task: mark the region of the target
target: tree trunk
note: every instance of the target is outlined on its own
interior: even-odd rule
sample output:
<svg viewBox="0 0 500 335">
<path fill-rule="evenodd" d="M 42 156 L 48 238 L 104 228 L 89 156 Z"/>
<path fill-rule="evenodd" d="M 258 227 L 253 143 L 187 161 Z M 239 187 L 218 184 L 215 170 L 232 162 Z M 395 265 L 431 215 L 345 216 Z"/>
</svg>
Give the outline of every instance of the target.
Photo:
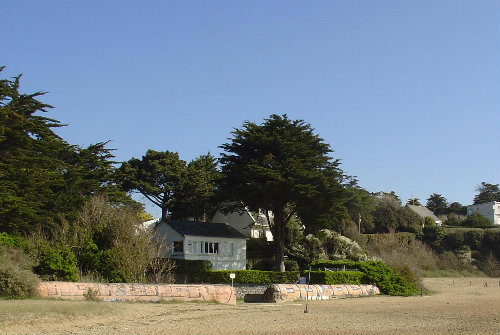
<svg viewBox="0 0 500 335">
<path fill-rule="evenodd" d="M 273 211 L 274 217 L 274 228 L 272 232 L 273 234 L 275 254 L 274 253 L 275 261 L 275 267 L 276 271 L 285 272 L 284 257 L 285 228 L 283 210 L 278 209 Z"/>
<path fill-rule="evenodd" d="M 166 206 L 164 206 L 161 208 L 162 212 L 162 216 L 161 221 L 166 222 L 168 217 L 168 210 Z"/>
</svg>

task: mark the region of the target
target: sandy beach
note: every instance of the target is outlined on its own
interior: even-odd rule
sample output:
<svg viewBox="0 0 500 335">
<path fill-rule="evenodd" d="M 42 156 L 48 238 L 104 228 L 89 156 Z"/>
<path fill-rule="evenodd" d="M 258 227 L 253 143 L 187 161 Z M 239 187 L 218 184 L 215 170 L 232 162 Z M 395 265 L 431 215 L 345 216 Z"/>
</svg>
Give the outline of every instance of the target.
<svg viewBox="0 0 500 335">
<path fill-rule="evenodd" d="M 0 301 L 0 334 L 213 334 L 454 334 L 500 334 L 500 288 L 498 278 L 433 278 L 424 280 L 424 285 L 434 293 L 427 296 L 403 297 L 380 296 L 363 298 L 353 298 L 322 301 L 309 301 L 308 313 L 304 313 L 306 305 L 303 301 L 278 304 L 252 304 L 238 301 L 236 306 L 204 303 L 159 303 L 85 302 L 49 300 Z"/>
</svg>

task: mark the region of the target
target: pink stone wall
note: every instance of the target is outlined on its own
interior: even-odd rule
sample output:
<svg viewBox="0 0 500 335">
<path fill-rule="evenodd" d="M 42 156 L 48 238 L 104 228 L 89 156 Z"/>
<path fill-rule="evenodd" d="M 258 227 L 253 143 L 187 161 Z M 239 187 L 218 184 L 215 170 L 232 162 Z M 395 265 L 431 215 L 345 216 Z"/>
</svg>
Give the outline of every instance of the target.
<svg viewBox="0 0 500 335">
<path fill-rule="evenodd" d="M 38 287 L 41 297 L 72 300 L 85 300 L 85 294 L 91 290 L 97 293 L 96 298 L 105 301 L 145 301 L 152 302 L 176 300 L 185 301 L 216 301 L 223 304 L 236 304 L 236 293 L 235 289 L 227 285 L 188 285 L 136 284 L 122 284 L 114 283 L 110 284 L 94 283 L 68 282 L 62 282 L 53 281 L 39 283 Z"/>
<path fill-rule="evenodd" d="M 271 287 L 274 292 L 274 297 L 276 298 L 276 302 L 295 300 L 303 300 L 307 299 L 312 300 L 323 300 L 335 298 L 354 297 L 368 296 L 373 295 L 380 294 L 380 290 L 375 285 L 352 285 L 348 284 L 338 285 L 316 285 L 294 284 L 273 284 Z"/>
</svg>

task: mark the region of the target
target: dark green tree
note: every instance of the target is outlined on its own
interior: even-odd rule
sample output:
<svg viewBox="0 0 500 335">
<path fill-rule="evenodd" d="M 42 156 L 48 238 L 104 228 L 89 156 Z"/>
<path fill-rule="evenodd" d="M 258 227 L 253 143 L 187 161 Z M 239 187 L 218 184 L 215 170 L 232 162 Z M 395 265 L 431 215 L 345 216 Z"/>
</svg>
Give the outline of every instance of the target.
<svg viewBox="0 0 500 335">
<path fill-rule="evenodd" d="M 448 206 L 447 213 L 447 214 L 464 215 L 468 214 L 467 213 L 467 208 L 468 207 L 464 206 L 458 202 L 453 202 Z"/>
<path fill-rule="evenodd" d="M 111 150 L 105 147 L 106 143 L 97 143 L 86 148 L 70 145 L 53 131 L 57 128 L 63 126 L 59 121 L 42 116 L 53 107 L 38 100 L 44 93 L 23 94 L 19 92 L 21 75 L 10 79 L 0 79 L 0 230 L 14 234 L 28 234 L 34 231 L 41 231 L 49 235 L 61 228 L 63 221 L 73 221 L 87 196 L 95 194 L 106 194 L 113 200 L 134 203 L 124 192 L 119 191 L 114 182 L 114 171 Z"/>
<path fill-rule="evenodd" d="M 374 197 L 369 192 L 355 184 L 349 183 L 345 188 L 345 200 L 344 205 L 351 220 L 361 228 L 361 232 L 368 233 L 372 233 L 374 228 L 372 212 L 376 209 L 376 203 Z"/>
<path fill-rule="evenodd" d="M 234 129 L 230 142 L 220 146 L 224 151 L 221 156 L 223 178 L 219 187 L 224 199 L 235 203 L 242 202 L 252 210 L 262 209 L 267 217 L 274 240 L 276 268 L 284 272 L 284 244 L 287 224 L 295 214 L 308 229 L 315 224 L 326 225 L 343 204 L 343 192 L 341 182 L 342 173 L 339 168 L 339 162 L 328 156 L 331 152 L 330 146 L 314 133 L 310 125 L 301 120 L 291 120 L 285 115 L 281 116 L 273 114 L 260 125 L 246 121 L 241 129 Z"/>
<path fill-rule="evenodd" d="M 133 158 L 126 162 L 122 163 L 120 170 L 120 177 L 122 184 L 122 189 L 128 192 L 135 191 L 140 193 L 153 203 L 161 208 L 162 212 L 162 220 L 168 219 L 181 191 L 185 184 L 187 172 L 186 162 L 179 158 L 178 153 L 167 151 L 161 152 L 152 150 L 148 150 L 144 156 L 140 159 Z"/>
<path fill-rule="evenodd" d="M 439 194 L 435 193 L 431 194 L 427 200 L 426 207 L 433 212 L 434 212 L 435 215 L 439 215 L 446 214 L 448 206 L 446 198 Z"/>
<path fill-rule="evenodd" d="M 411 198 L 407 200 L 406 205 L 410 205 L 421 206 L 421 204 L 418 198 Z"/>
<path fill-rule="evenodd" d="M 461 225 L 466 227 L 485 228 L 492 226 L 492 222 L 487 218 L 478 213 L 474 213 L 470 215 L 463 221 L 462 221 Z"/>
<path fill-rule="evenodd" d="M 190 162 L 187 167 L 187 176 L 185 179 L 185 183 L 177 195 L 177 199 L 172 210 L 172 217 L 183 219 L 191 218 L 197 221 L 208 221 L 215 213 L 217 208 L 216 193 L 216 185 L 221 175 L 217 168 L 218 162 L 209 152 L 207 155 L 203 155 Z"/>
<path fill-rule="evenodd" d="M 477 186 L 475 190 L 479 193 L 474 197 L 474 205 L 478 204 L 485 203 L 493 201 L 500 201 L 500 191 L 499 184 L 490 184 L 482 181 L 481 185 Z"/>
</svg>

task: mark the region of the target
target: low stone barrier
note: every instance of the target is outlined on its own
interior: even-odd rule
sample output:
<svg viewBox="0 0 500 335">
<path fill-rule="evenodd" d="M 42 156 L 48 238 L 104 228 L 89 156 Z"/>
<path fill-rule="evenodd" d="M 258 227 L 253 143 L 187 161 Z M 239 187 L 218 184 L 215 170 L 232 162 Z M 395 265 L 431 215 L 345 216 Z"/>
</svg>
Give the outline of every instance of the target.
<svg viewBox="0 0 500 335">
<path fill-rule="evenodd" d="M 72 300 L 85 300 L 91 298 L 106 301 L 142 301 L 153 302 L 177 300 L 182 301 L 215 301 L 224 304 L 236 304 L 236 293 L 235 289 L 228 285 L 205 285 L 175 284 L 171 285 L 163 284 L 149 284 L 109 283 L 110 284 L 99 283 L 63 282 L 52 281 L 39 283 L 38 288 L 41 297 Z"/>
<path fill-rule="evenodd" d="M 323 300 L 339 298 L 358 297 L 376 295 L 380 294 L 380 290 L 377 286 L 365 284 L 357 285 L 344 284 L 340 285 L 316 285 L 294 284 L 274 284 L 269 286 L 263 296 L 263 301 L 270 302 L 282 302 L 294 300 Z"/>
</svg>

